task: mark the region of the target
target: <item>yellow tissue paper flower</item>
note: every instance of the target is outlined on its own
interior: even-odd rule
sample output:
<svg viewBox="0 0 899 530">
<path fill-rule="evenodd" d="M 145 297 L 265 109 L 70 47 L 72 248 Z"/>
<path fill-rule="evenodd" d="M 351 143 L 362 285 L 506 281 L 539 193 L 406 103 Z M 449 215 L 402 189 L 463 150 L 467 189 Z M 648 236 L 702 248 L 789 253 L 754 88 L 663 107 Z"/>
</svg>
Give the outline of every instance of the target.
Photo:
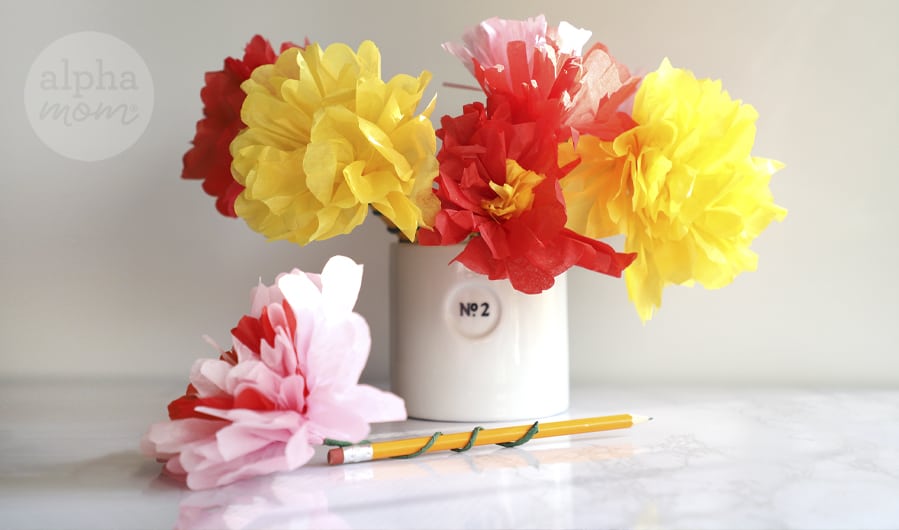
<svg viewBox="0 0 899 530">
<path fill-rule="evenodd" d="M 768 183 L 772 174 L 783 166 L 779 162 L 751 156 L 757 115 L 753 107 L 731 99 L 718 81 L 697 80 L 690 71 L 673 68 L 666 58 L 657 71 L 646 76 L 635 97 L 632 116 L 637 125 L 610 142 L 587 136 L 560 146 L 560 163 L 582 160 L 561 182 L 569 216 L 568 228 L 594 238 L 625 234 L 625 252 L 637 252 L 637 258 L 625 272 L 626 286 L 642 320 L 648 320 L 661 304 L 662 289 L 668 284 L 690 285 L 695 281 L 712 290 L 728 285 L 738 273 L 757 269 L 757 255 L 748 247 L 772 220 L 782 220 L 787 211 L 774 204 Z"/>
<path fill-rule="evenodd" d="M 363 222 L 371 205 L 412 241 L 419 226 L 430 227 L 440 204 L 432 192 L 432 183 L 437 174 L 436 137 L 430 118 L 434 99 L 421 114 L 415 114 L 431 75 L 425 71 L 417 78 L 400 74 L 385 82 L 381 78 L 379 49 L 367 40 L 355 52 L 345 44 L 333 44 L 323 50 L 318 44 L 285 50 L 273 64 L 258 67 L 241 87 L 247 95 L 240 116 L 246 127 L 231 143 L 232 171 L 236 180 L 246 188 L 235 201 L 235 211 L 253 229 L 272 239 L 286 239 L 302 245 L 347 233 Z"/>
</svg>

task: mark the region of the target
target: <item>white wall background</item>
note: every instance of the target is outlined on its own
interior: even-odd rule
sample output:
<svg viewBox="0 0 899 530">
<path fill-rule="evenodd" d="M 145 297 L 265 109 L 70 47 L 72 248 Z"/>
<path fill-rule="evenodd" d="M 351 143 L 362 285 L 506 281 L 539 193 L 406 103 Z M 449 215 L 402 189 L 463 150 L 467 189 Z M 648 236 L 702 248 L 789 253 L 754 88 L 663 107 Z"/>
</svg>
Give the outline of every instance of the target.
<svg viewBox="0 0 899 530">
<path fill-rule="evenodd" d="M 387 265 L 389 236 L 375 218 L 351 235 L 302 248 L 285 243 L 268 243 L 239 221 L 220 218 L 197 182 L 180 180 L 181 160 L 201 113 L 199 94 L 204 71 L 219 69 L 225 55 L 239 55 L 250 36 L 258 31 L 275 41 L 308 37 L 322 42 L 374 40 L 382 50 L 385 75 L 431 69 L 435 88 L 443 81 L 469 82 L 466 70 L 438 46 L 486 17 L 524 18 L 542 12 L 554 23 L 564 19 L 589 29 L 632 69 L 652 71 L 664 56 L 702 76 L 721 78 L 732 95 L 753 104 L 761 114 L 755 153 L 787 162 L 772 184 L 777 202 L 791 210 L 785 222 L 771 226 L 753 246 L 761 255 L 759 272 L 746 274 L 722 291 L 680 288 L 666 290 L 663 310 L 643 327 L 627 299 L 623 282 L 575 270 L 570 281 L 572 373 L 575 380 L 606 381 L 896 385 L 899 381 L 896 268 L 899 221 L 899 103 L 899 2 L 544 1 L 352 2 L 294 0 L 253 5 L 247 2 L 4 2 L 0 16 L 0 42 L 3 49 L 0 210 L 0 376 L 162 376 L 185 379 L 193 358 L 214 353 L 199 339 L 203 333 L 227 343 L 228 332 L 248 307 L 249 287 L 292 267 L 317 271 L 332 254 L 343 253 L 367 265 L 359 309 L 372 325 L 374 344 L 366 378 L 385 379 L 387 372 Z M 30 65 L 47 44 L 71 32 L 105 31 L 131 44 L 148 64 L 155 86 L 155 109 L 149 126 L 138 144 L 113 159 L 90 163 L 67 160 L 50 150 L 34 135 L 24 111 L 23 88 Z M 440 90 L 438 114 L 455 113 L 474 93 Z"/>
</svg>

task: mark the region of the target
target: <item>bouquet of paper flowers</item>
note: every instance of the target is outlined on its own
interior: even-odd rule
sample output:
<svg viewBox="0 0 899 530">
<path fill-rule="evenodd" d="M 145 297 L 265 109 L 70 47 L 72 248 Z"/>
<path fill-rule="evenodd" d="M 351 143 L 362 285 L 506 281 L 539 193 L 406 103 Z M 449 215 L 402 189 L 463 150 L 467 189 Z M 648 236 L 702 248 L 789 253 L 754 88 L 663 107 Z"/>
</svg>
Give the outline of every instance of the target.
<svg viewBox="0 0 899 530">
<path fill-rule="evenodd" d="M 198 122 L 192 149 L 184 157 L 184 178 L 201 180 L 222 215 L 238 217 L 271 240 L 284 239 L 303 245 L 350 232 L 373 211 L 406 241 L 424 245 L 465 244 L 454 260 L 494 280 L 508 279 L 519 292 L 538 293 L 552 286 L 556 276 L 575 266 L 618 277 L 624 274 L 629 296 L 644 322 L 660 304 L 665 285 L 698 283 L 713 290 L 729 284 L 741 272 L 756 269 L 757 255 L 748 247 L 772 220 L 781 220 L 786 211 L 774 204 L 768 182 L 781 163 L 752 155 L 757 115 L 752 106 L 733 100 L 717 81 L 704 80 L 663 60 L 659 68 L 642 78 L 634 75 L 599 43 L 582 52 L 592 33 L 564 22 L 553 28 L 540 16 L 524 21 L 489 19 L 466 33 L 462 42 L 443 45 L 471 71 L 483 93 L 454 116 L 443 116 L 436 132 L 430 118 L 436 100 L 424 100 L 431 73 L 381 79 L 379 48 L 367 40 L 354 49 L 345 44 L 284 43 L 279 54 L 259 35 L 250 41 L 242 58 L 226 58 L 223 70 L 207 73 L 203 90 L 204 118 Z M 332 435 L 355 440 L 366 434 L 368 422 L 403 418 L 402 402 L 354 384 L 368 351 L 364 330 L 350 311 L 356 293 L 335 294 L 338 282 L 327 269 L 321 277 L 296 272 L 256 291 L 252 312 L 233 330 L 234 346 L 217 360 L 198 361 L 185 396 L 169 405 L 172 422 L 153 427 L 146 450 L 166 460 L 170 472 L 192 476 L 192 488 L 218 485 L 251 475 L 298 467 L 311 456 L 309 447 Z M 320 323 L 309 304 L 325 304 L 322 314 L 338 323 Z M 623 234 L 624 253 L 600 239 Z M 300 339 L 305 326 L 315 330 L 311 344 Z M 329 347 L 332 333 L 344 333 L 339 346 Z M 335 368 L 349 354 L 351 371 Z M 339 261 L 332 270 L 353 269 Z"/>
<path fill-rule="evenodd" d="M 455 260 L 491 279 L 508 279 L 519 292 L 538 293 L 553 285 L 554 277 L 576 265 L 616 277 L 624 273 L 629 295 L 642 319 L 650 319 L 666 285 L 699 283 L 711 290 L 729 284 L 739 272 L 756 269 L 757 257 L 748 246 L 773 221 L 786 213 L 773 203 L 768 180 L 781 164 L 751 155 L 757 115 L 752 106 L 731 99 L 717 81 L 701 80 L 664 60 L 656 72 L 637 78 L 600 43 L 581 53 L 591 33 L 564 22 L 553 28 L 540 16 L 524 21 L 489 19 L 466 33 L 462 43 L 445 43 L 444 48 L 464 62 L 484 93 L 455 116 L 444 116 L 436 133 L 430 118 L 435 100 L 421 107 L 431 73 L 382 80 L 378 47 L 366 40 L 355 50 L 344 44 L 284 44 L 279 56 L 261 36 L 253 37 L 242 59 L 228 58 L 222 71 L 209 73 L 203 93 L 205 118 L 198 123 L 194 146 L 184 157 L 184 178 L 201 179 L 222 214 L 242 217 L 250 227 L 271 239 L 286 239 L 301 245 L 351 232 L 374 210 L 407 240 L 426 245 L 467 244 Z M 624 254 L 598 239 L 624 234 Z"/>
</svg>

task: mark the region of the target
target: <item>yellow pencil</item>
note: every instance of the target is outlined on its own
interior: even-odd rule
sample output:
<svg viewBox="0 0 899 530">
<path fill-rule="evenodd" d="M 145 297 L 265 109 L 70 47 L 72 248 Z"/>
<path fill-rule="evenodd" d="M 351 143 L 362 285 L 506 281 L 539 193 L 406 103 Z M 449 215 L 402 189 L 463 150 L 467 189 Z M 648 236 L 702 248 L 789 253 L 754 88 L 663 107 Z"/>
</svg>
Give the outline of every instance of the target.
<svg viewBox="0 0 899 530">
<path fill-rule="evenodd" d="M 418 452 L 432 440 L 431 436 L 379 442 L 374 442 L 330 449 L 327 457 L 328 463 L 332 465 L 368 461 L 408 455 Z M 531 437 L 538 438 L 569 435 L 608 430 L 629 428 L 636 424 L 650 421 L 650 417 L 626 414 L 586 418 L 538 424 L 539 430 Z M 520 425 L 518 426 L 480 430 L 473 446 L 514 442 L 523 438 L 534 425 Z M 473 432 L 468 431 L 457 433 L 440 435 L 425 452 L 431 452 L 462 448 L 469 444 Z"/>
</svg>

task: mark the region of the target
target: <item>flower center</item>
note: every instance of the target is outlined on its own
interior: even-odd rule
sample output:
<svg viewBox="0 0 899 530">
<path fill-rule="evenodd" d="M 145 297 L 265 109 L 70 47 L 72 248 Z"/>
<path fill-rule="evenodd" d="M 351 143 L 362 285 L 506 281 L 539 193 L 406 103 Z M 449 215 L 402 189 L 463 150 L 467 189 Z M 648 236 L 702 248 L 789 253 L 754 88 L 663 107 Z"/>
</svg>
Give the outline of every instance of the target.
<svg viewBox="0 0 899 530">
<path fill-rule="evenodd" d="M 500 184 L 490 181 L 489 186 L 496 194 L 495 198 L 482 201 L 481 207 L 493 218 L 507 220 L 520 215 L 531 208 L 534 198 L 533 189 L 543 180 L 544 176 L 522 168 L 517 162 L 511 159 L 506 159 L 506 184 Z"/>
</svg>

